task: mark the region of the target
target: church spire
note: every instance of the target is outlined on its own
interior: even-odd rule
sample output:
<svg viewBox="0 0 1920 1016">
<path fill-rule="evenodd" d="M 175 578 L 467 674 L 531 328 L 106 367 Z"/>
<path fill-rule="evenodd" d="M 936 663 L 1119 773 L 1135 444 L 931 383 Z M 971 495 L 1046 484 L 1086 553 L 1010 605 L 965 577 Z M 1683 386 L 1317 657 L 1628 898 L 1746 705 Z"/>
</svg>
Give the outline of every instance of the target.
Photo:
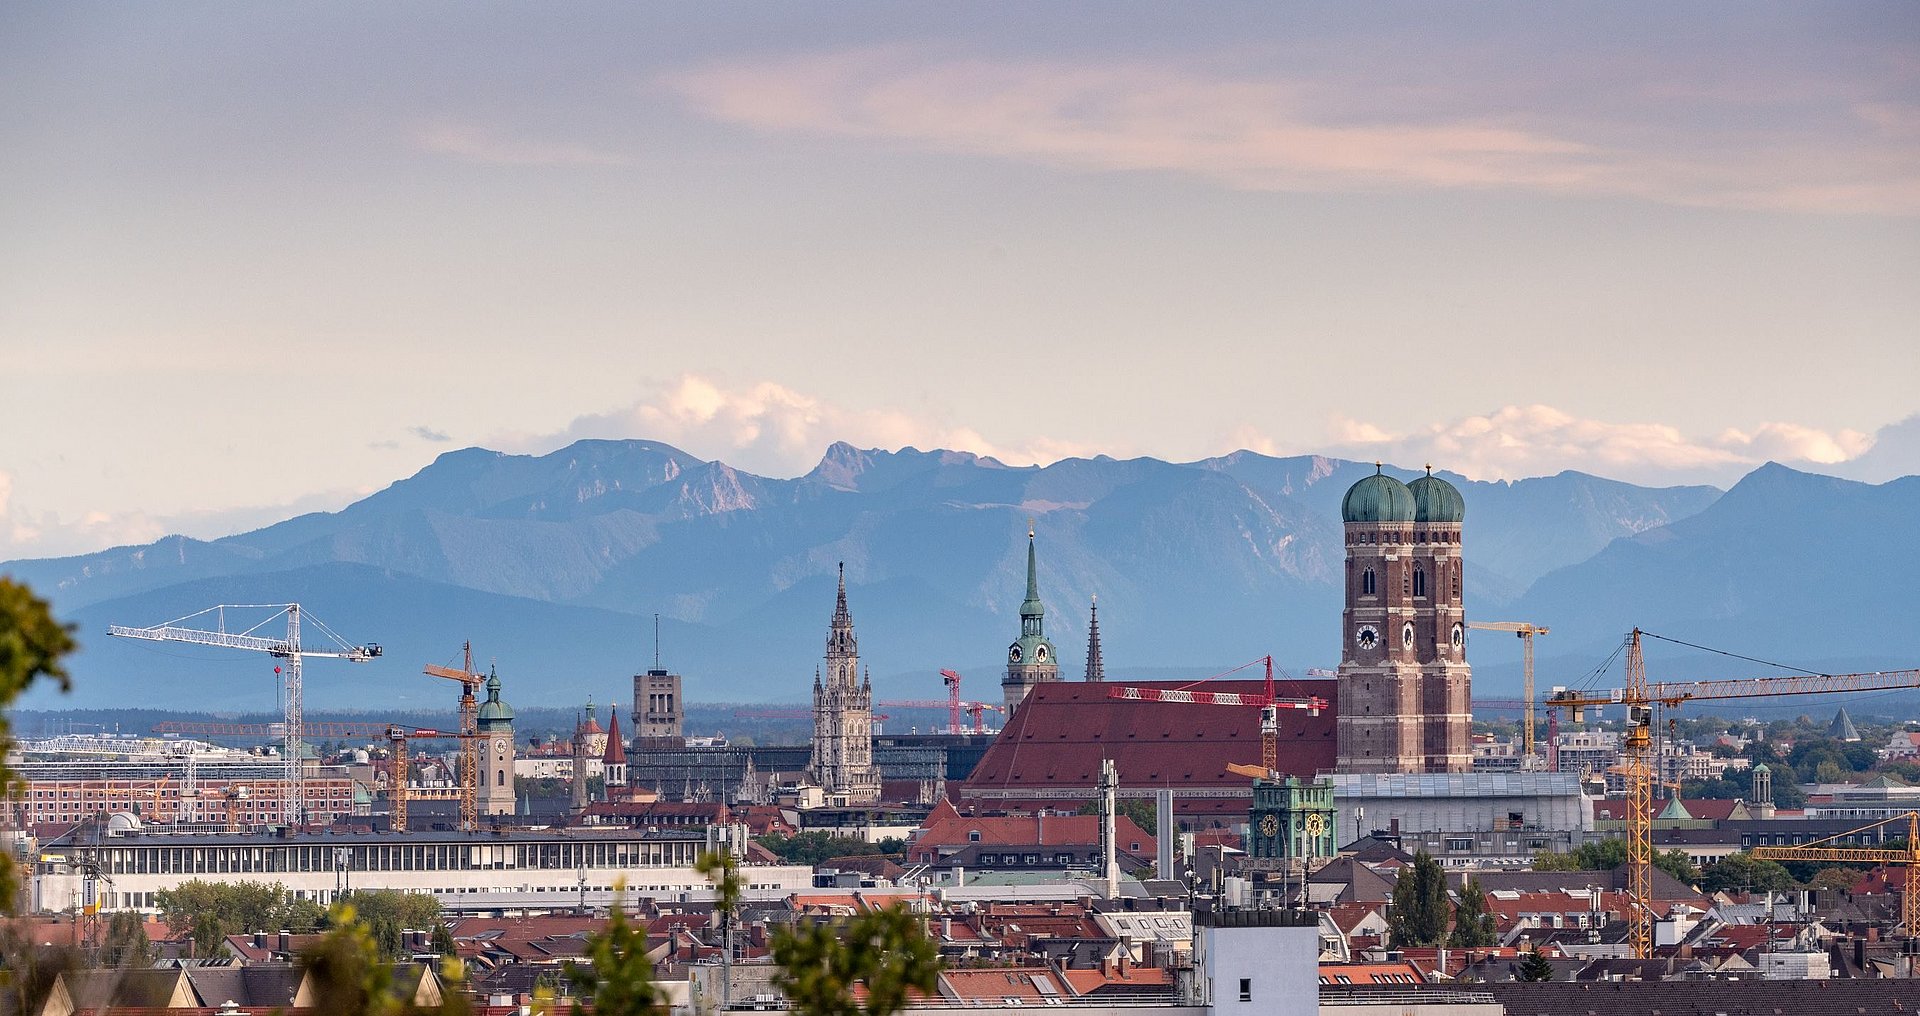
<svg viewBox="0 0 1920 1016">
<path fill-rule="evenodd" d="M 1100 682 L 1104 680 L 1104 669 L 1097 613 L 1097 595 L 1092 598 L 1090 609 L 1090 617 L 1086 668 L 1084 680 L 1088 682 Z"/>
<path fill-rule="evenodd" d="M 1027 576 L 1026 597 L 1020 608 L 1023 635 L 1043 635 L 1044 606 L 1039 596 L 1037 582 L 1037 565 L 1033 521 L 1029 519 L 1029 545 L 1027 559 Z"/>
<path fill-rule="evenodd" d="M 850 613 L 847 604 L 845 579 L 844 574 L 844 562 L 840 562 L 838 568 L 838 587 L 836 608 L 833 617 L 833 624 L 836 629 L 843 625 L 851 627 Z"/>
</svg>

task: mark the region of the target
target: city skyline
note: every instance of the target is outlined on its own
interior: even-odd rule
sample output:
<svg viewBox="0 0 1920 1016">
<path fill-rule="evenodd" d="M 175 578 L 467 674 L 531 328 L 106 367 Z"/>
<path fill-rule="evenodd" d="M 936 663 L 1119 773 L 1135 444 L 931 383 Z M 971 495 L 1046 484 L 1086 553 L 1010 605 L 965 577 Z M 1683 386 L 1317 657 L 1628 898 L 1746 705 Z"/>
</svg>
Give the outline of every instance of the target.
<svg viewBox="0 0 1920 1016">
<path fill-rule="evenodd" d="M 1341 10 L 1045 8 L 1000 17 L 971 8 L 896 16 L 880 5 L 768 11 L 494 11 L 452 22 L 409 11 L 21 8 L 0 35 L 0 178 L 0 433 L 0 559 L 78 553 L 178 532 L 213 537 L 357 499 L 459 446 L 544 453 L 580 437 L 646 437 L 771 476 L 804 473 L 829 443 L 962 448 L 1019 464 L 1098 454 L 1191 460 L 1239 449 L 1435 464 L 1480 479 L 1580 470 L 1643 483 L 1728 482 L 1765 459 L 1874 481 L 1915 471 L 1920 247 L 1916 18 L 1899 4 L 1750 8 L 1738 20 L 1657 8 L 1494 8 L 1442 16 L 1419 6 Z"/>
</svg>

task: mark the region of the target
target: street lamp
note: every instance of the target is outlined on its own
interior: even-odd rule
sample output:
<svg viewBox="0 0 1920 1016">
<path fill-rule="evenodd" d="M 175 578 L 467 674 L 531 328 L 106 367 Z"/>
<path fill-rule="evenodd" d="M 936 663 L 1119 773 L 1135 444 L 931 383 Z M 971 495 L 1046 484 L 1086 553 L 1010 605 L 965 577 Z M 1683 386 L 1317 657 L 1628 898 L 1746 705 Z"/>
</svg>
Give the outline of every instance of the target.
<svg viewBox="0 0 1920 1016">
<path fill-rule="evenodd" d="M 585 895 L 586 891 L 587 873 L 585 864 L 581 862 L 576 871 L 580 895 L 579 910 L 582 914 L 586 914 L 586 900 Z"/>
</svg>

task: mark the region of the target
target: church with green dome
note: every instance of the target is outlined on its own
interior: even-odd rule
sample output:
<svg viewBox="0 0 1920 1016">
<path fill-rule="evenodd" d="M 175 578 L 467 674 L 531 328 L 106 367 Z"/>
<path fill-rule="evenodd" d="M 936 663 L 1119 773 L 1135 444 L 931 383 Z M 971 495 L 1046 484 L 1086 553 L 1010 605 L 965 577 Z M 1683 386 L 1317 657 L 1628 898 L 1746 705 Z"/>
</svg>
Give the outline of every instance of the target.
<svg viewBox="0 0 1920 1016">
<path fill-rule="evenodd" d="M 1406 484 L 1376 466 L 1376 472 L 1354 483 L 1341 502 L 1345 539 L 1345 604 L 1342 617 L 1342 660 L 1338 674 L 1337 763 L 1339 771 L 1353 773 L 1471 772 L 1471 673 L 1466 660 L 1462 544 L 1464 500 L 1456 487 L 1428 471 Z"/>
</svg>

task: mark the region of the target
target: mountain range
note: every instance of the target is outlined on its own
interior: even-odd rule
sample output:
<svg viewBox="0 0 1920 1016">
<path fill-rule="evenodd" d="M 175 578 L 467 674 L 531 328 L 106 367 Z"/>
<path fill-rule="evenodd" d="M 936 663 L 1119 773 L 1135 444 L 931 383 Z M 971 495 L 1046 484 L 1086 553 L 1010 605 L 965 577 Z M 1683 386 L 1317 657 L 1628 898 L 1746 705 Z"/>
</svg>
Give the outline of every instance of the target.
<svg viewBox="0 0 1920 1016">
<path fill-rule="evenodd" d="M 539 457 L 465 448 L 339 511 L 306 515 L 211 542 L 178 537 L 81 556 L 0 563 L 81 627 L 71 696 L 32 695 L 31 707 L 154 705 L 233 711 L 273 707 L 273 660 L 242 652 L 106 638 L 106 624 L 153 625 L 221 603 L 297 602 L 349 640 L 382 643 L 386 655 L 364 666 L 313 660 L 305 687 L 315 708 L 428 708 L 448 692 L 418 675 L 421 664 L 456 659 L 463 640 L 499 667 L 510 700 L 543 705 L 627 699 L 631 674 L 652 665 L 657 613 L 663 665 L 686 676 L 689 701 L 803 701 L 810 692 L 842 562 L 864 658 L 883 697 L 940 698 L 939 667 L 961 669 L 967 697 L 996 701 L 1002 648 L 1017 635 L 1029 519 L 1037 534 L 1040 586 L 1065 677 L 1079 678 L 1089 601 L 1097 594 L 1109 677 L 1211 673 L 1270 652 L 1286 668 L 1332 667 L 1340 656 L 1341 496 L 1375 465 L 1314 456 L 1270 457 L 1246 451 L 1189 463 L 1099 457 L 1024 468 L 963 452 L 829 448 L 813 471 L 796 478 L 764 478 L 651 441 L 583 441 Z M 1555 630 L 1541 645 L 1542 683 L 1566 683 L 1602 662 L 1630 626 L 1823 671 L 1907 664 L 1920 655 L 1920 551 L 1903 526 L 1920 510 L 1920 476 L 1873 486 L 1764 465 L 1732 487 L 1642 487 L 1579 473 L 1487 483 L 1443 472 L 1467 501 L 1467 601 L 1470 617 L 1535 621 Z M 1509 642 L 1477 640 L 1471 655 L 1483 694 L 1516 692 L 1519 654 Z M 1715 675 L 1758 673 L 1753 663 L 1673 649 L 1661 661 Z"/>
</svg>

